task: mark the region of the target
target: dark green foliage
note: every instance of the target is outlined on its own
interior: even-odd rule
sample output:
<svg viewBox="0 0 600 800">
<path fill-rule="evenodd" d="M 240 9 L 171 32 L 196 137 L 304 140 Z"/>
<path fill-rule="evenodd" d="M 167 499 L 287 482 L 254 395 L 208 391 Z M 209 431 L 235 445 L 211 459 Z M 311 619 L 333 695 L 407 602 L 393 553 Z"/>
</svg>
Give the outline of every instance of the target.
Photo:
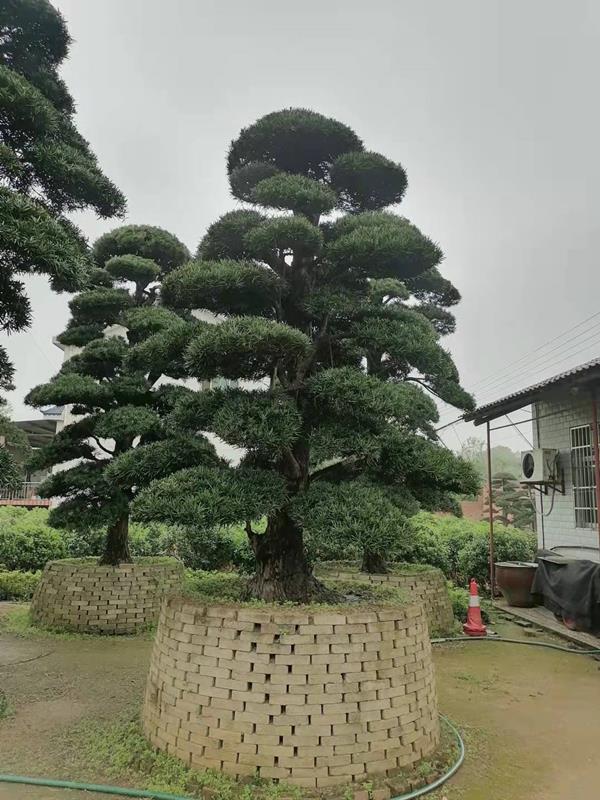
<svg viewBox="0 0 600 800">
<path fill-rule="evenodd" d="M 415 297 L 423 302 L 440 306 L 447 307 L 457 304 L 461 298 L 460 294 L 450 281 L 445 278 L 440 274 L 438 269 L 434 267 L 420 274 L 409 279 L 407 285 L 411 292 Z"/>
<path fill-rule="evenodd" d="M 110 273 L 105 269 L 97 268 L 92 268 L 88 275 L 87 286 L 86 288 L 94 289 L 95 288 L 114 288 L 114 279 Z"/>
<path fill-rule="evenodd" d="M 51 512 L 52 524 L 70 529 L 96 530 L 105 525 L 103 563 L 116 564 L 131 559 L 128 537 L 129 505 L 146 478 L 146 482 L 182 467 L 215 462 L 207 457 L 213 448 L 205 442 L 202 450 L 179 435 L 175 444 L 169 440 L 169 433 L 161 418 L 172 411 L 171 392 L 155 387 L 161 376 L 177 370 L 177 358 L 172 359 L 162 343 L 163 363 L 158 363 L 153 346 L 158 335 L 175 333 L 175 341 L 180 345 L 182 328 L 188 341 L 199 326 L 170 310 L 156 306 L 157 287 L 151 286 L 166 271 L 188 259 L 187 250 L 176 238 L 162 229 L 145 226 L 125 226 L 101 237 L 93 249 L 98 266 L 94 274 L 102 285 L 87 289 L 71 301 L 72 319 L 60 340 L 85 347 L 69 359 L 52 381 L 31 391 L 26 399 L 31 405 L 71 404 L 74 414 L 86 414 L 83 420 L 67 426 L 54 440 L 36 454 L 34 463 L 47 467 L 79 460 L 76 466 L 58 471 L 46 480 L 40 490 L 44 496 L 64 498 Z M 137 363 L 137 349 L 149 355 L 150 364 Z M 132 290 L 111 287 L 112 280 L 134 285 Z M 121 336 L 109 335 L 108 326 L 120 324 Z M 120 463 L 119 479 L 110 470 Z"/>
<path fill-rule="evenodd" d="M 89 415 L 78 421 L 67 426 L 57 433 L 47 445 L 34 451 L 26 464 L 30 471 L 44 470 L 57 464 L 79 459 L 92 460 L 94 455 L 94 447 L 86 440 L 95 434 L 96 415 Z"/>
<path fill-rule="evenodd" d="M 182 320 L 150 336 L 132 349 L 128 356 L 128 367 L 133 370 L 139 370 L 156 375 L 164 374 L 175 379 L 185 377 L 187 371 L 185 366 L 184 355 L 188 346 L 202 325 L 201 323 L 189 323 Z"/>
<path fill-rule="evenodd" d="M 118 320 L 121 313 L 134 304 L 127 290 L 111 288 L 99 288 L 87 291 L 75 296 L 69 303 L 74 324 L 81 325 L 101 322 L 107 325 L 113 324 Z"/>
<path fill-rule="evenodd" d="M 325 481 L 314 481 L 306 492 L 293 505 L 293 514 L 304 529 L 308 548 L 313 558 L 319 561 L 337 559 L 342 552 L 345 558 L 361 559 L 365 550 L 383 553 L 392 561 L 395 553 L 403 552 L 407 547 L 402 543 L 406 536 L 406 516 L 418 510 L 415 503 L 403 510 L 391 501 L 387 492 L 376 486 L 357 482 L 330 483 Z"/>
<path fill-rule="evenodd" d="M 112 277 L 120 281 L 129 281 L 139 284 L 143 287 L 156 280 L 160 274 L 160 268 L 155 262 L 150 259 L 130 254 L 126 255 L 114 256 L 107 261 L 104 268 Z"/>
<path fill-rule="evenodd" d="M 273 260 L 280 261 L 287 255 L 314 256 L 320 252 L 323 242 L 322 232 L 302 216 L 272 218 L 259 225 L 246 235 L 246 242 L 249 250 L 254 257 L 261 259 L 270 264 Z"/>
<path fill-rule="evenodd" d="M 246 165 L 232 170 L 229 176 L 230 185 L 233 196 L 245 201 L 250 202 L 254 202 L 254 189 L 260 181 L 278 174 L 278 169 L 271 164 L 257 162 L 253 162 Z"/>
<path fill-rule="evenodd" d="M 31 447 L 27 435 L 24 430 L 15 423 L 4 413 L 0 409 L 0 437 L 4 437 L 4 446 L 17 463 L 21 465 L 26 461 L 31 452 Z"/>
<path fill-rule="evenodd" d="M 13 507 L 1 507 L 0 512 L 0 569 L 10 570 L 33 571 L 43 569 L 48 560 L 64 558 L 67 554 L 66 546 L 59 532 L 48 527 L 47 522 L 47 513 L 40 509 L 28 509 Z"/>
<path fill-rule="evenodd" d="M 271 164 L 281 170 L 294 174 L 302 174 L 319 180 L 327 177 L 335 160 L 344 153 L 363 150 L 362 142 L 350 128 L 335 120 L 306 109 L 287 109 L 268 114 L 249 127 L 242 130 L 237 140 L 232 143 L 228 157 L 228 171 L 257 162 Z"/>
<path fill-rule="evenodd" d="M 283 393 L 278 397 L 270 396 L 265 392 L 252 392 L 235 389 L 217 393 L 223 398 L 207 422 L 211 430 L 227 442 L 242 448 L 267 454 L 276 454 L 292 446 L 298 437 L 303 420 L 296 407 Z"/>
<path fill-rule="evenodd" d="M 198 261 L 175 269 L 164 281 L 161 300 L 176 309 L 204 308 L 220 314 L 216 324 L 179 323 L 156 333 L 135 347 L 128 360 L 130 368 L 202 380 L 260 381 L 260 386 L 182 392 L 166 396 L 168 434 L 209 433 L 244 451 L 239 467 L 185 469 L 147 485 L 133 503 L 140 518 L 211 527 L 235 522 L 245 527 L 257 568 L 248 591 L 265 600 L 310 600 L 324 591 L 312 576 L 303 537 L 308 535 L 312 552 L 322 553 L 332 546 L 351 548 L 374 570 L 393 549 L 410 551 L 404 521 L 421 506 L 447 508 L 455 504 L 453 492 L 472 486 L 470 468 L 440 450 L 433 427 L 438 418 L 435 394 L 466 409 L 473 401 L 460 386 L 456 367 L 438 337 L 452 326 L 444 309 L 456 300 L 455 290 L 435 269 L 442 259 L 441 249 L 406 219 L 381 209 L 401 200 L 407 185 L 403 167 L 377 154 L 365 152 L 361 141 L 348 127 L 314 112 L 294 108 L 268 115 L 240 133 L 229 152 L 228 169 L 234 195 L 257 206 L 287 212 L 279 215 L 240 210 L 227 214 L 210 227 L 198 248 Z M 337 208 L 352 212 L 326 221 L 322 217 Z M 255 520 L 265 515 L 266 530 L 257 531 Z M 428 306 L 421 314 L 415 302 Z"/>
<path fill-rule="evenodd" d="M 346 211 L 355 212 L 374 210 L 401 202 L 407 187 L 407 176 L 402 166 L 391 161 L 380 154 L 369 152 L 353 152 L 342 155 L 335 161 L 331 173 L 331 183 L 339 194 L 338 207 Z"/>
<path fill-rule="evenodd" d="M 102 325 L 90 323 L 89 325 L 69 325 L 66 330 L 61 333 L 56 337 L 60 344 L 69 345 L 76 347 L 84 347 L 95 339 L 102 335 Z"/>
<path fill-rule="evenodd" d="M 237 210 L 227 213 L 209 227 L 206 234 L 201 241 L 196 251 L 196 260 L 217 260 L 229 258 L 236 259 L 244 259 L 250 256 L 250 251 L 246 243 L 246 236 L 266 219 L 264 215 L 252 210 Z"/>
<path fill-rule="evenodd" d="M 219 376 L 235 379 L 242 378 L 253 380 L 258 380 L 270 374 L 278 362 L 290 363 L 307 354 L 310 348 L 310 341 L 305 334 L 287 325 L 254 317 L 242 317 L 229 320 L 220 325 L 206 326 L 193 338 L 186 351 L 186 361 L 190 374 L 201 379 L 208 379 Z"/>
<path fill-rule="evenodd" d="M 254 263 L 226 260 L 219 261 L 201 261 L 191 262 L 167 277 L 163 283 L 161 296 L 164 303 L 174 308 L 204 308 L 216 313 L 227 312 L 231 314 L 251 313 L 270 316 L 274 314 L 274 309 L 281 287 L 281 281 L 274 272 Z"/>
<path fill-rule="evenodd" d="M 49 405 L 66 405 L 70 403 L 89 409 L 110 407 L 113 397 L 109 387 L 99 383 L 91 377 L 75 374 L 59 374 L 46 384 L 36 387 L 29 392 L 25 399 L 26 404 L 38 407 Z"/>
<path fill-rule="evenodd" d="M 336 193 L 319 182 L 301 175 L 294 175 L 279 173 L 272 177 L 264 179 L 258 183 L 253 192 L 254 202 L 267 207 L 292 211 L 309 216 L 319 215 L 331 211 L 336 203 Z"/>
<path fill-rule="evenodd" d="M 481 589 L 489 588 L 489 530 L 486 522 L 475 522 L 450 516 L 441 517 L 431 513 L 421 512 L 408 521 L 408 547 L 402 559 L 418 563 L 428 563 L 441 568 L 447 576 L 458 585 L 466 588 L 470 579 L 475 577 Z M 495 528 L 495 556 L 497 561 L 533 561 L 537 547 L 536 535 L 530 532 L 508 527 L 498 524 Z"/>
<path fill-rule="evenodd" d="M 173 326 L 181 324 L 182 320 L 176 313 L 165 308 L 157 307 L 138 307 L 125 311 L 121 316 L 120 321 L 127 329 L 127 341 L 133 345 L 140 343 L 157 333 Z"/>
<path fill-rule="evenodd" d="M 394 223 L 384 219 L 381 225 L 369 224 L 356 226 L 351 232 L 343 235 L 327 245 L 325 255 L 339 270 L 348 270 L 355 274 L 373 277 L 389 277 L 403 280 L 413 277 L 438 264 L 443 257 L 440 248 L 408 221 L 397 217 Z"/>
<path fill-rule="evenodd" d="M 81 352 L 74 356 L 64 364 L 61 370 L 61 374 L 69 374 L 73 373 L 98 379 L 110 378 L 120 373 L 128 348 L 126 342 L 119 336 L 95 339 L 85 346 Z"/>
<path fill-rule="evenodd" d="M 90 208 L 103 218 L 123 213 L 125 204 L 122 194 L 101 171 L 88 144 L 78 132 L 71 119 L 75 104 L 57 71 L 67 55 L 70 41 L 63 18 L 47 0 L 5 0 L 0 6 L 0 227 L 1 272 L 0 287 L 0 327 L 6 331 L 24 330 L 30 323 L 29 305 L 22 282 L 14 276 L 33 273 L 48 275 L 54 291 L 74 291 L 84 286 L 89 265 L 86 245 L 81 233 L 62 215 L 72 210 Z M 2 389 L 10 387 L 10 365 L 5 357 Z"/>
<path fill-rule="evenodd" d="M 16 489 L 23 480 L 23 475 L 22 471 L 12 455 L 5 447 L 0 446 L 0 487 L 8 489 Z"/>
<path fill-rule="evenodd" d="M 194 466 L 216 466 L 220 463 L 213 446 L 205 437 L 186 437 L 179 435 L 171 438 L 150 443 L 128 450 L 112 460 L 106 470 L 107 479 L 126 489 L 131 486 L 145 486 L 153 480 L 163 477 L 182 469 Z"/>
<path fill-rule="evenodd" d="M 41 572 L 34 572 L 17 570 L 11 571 L 0 569 L 0 601 L 6 601 L 27 602 L 31 599 L 41 577 Z M 0 719 L 2 716 L 2 695 L 0 691 Z"/>
<path fill-rule="evenodd" d="M 286 499 L 286 490 L 284 480 L 273 472 L 242 467 L 235 469 L 217 469 L 205 467 L 196 467 L 175 472 L 171 476 L 154 482 L 139 494 L 133 505 L 135 518 L 145 521 L 160 520 L 168 517 L 173 523 L 209 527 L 233 524 L 243 519 L 257 520 L 281 507 Z"/>
<path fill-rule="evenodd" d="M 145 407 L 127 406 L 122 406 L 108 411 L 99 418 L 95 428 L 96 435 L 106 438 L 113 438 L 118 442 L 122 440 L 132 440 L 139 436 L 143 437 L 153 434 L 158 434 L 160 429 L 160 419 L 156 413 Z"/>
<path fill-rule="evenodd" d="M 156 262 L 164 273 L 168 272 L 186 262 L 189 258 L 189 253 L 186 247 L 172 234 L 162 228 L 144 225 L 129 225 L 120 227 L 101 236 L 95 243 L 92 250 L 94 259 L 99 266 L 103 267 L 113 256 L 125 256 L 134 255 Z"/>
<path fill-rule="evenodd" d="M 40 204 L 30 198 L 0 186 L 0 239 L 3 269 L 15 273 L 36 273 L 49 275 L 51 287 L 56 291 L 75 290 L 84 285 L 89 266 L 85 252 L 78 239 L 74 239 L 63 219 L 55 217 Z M 19 318 L 18 329 L 28 322 Z M 0 303 L 0 310 L 4 307 L 6 300 L 5 296 Z M 20 302 L 27 302 L 19 292 Z M 11 306 L 18 305 L 16 297 Z"/>
</svg>

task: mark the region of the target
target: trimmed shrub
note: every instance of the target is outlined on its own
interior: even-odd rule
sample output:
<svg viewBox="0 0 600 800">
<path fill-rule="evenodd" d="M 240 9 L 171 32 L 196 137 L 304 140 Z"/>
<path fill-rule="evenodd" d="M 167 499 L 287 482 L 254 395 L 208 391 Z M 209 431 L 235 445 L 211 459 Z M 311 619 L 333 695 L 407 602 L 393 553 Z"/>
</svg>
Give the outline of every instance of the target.
<svg viewBox="0 0 600 800">
<path fill-rule="evenodd" d="M 0 601 L 27 601 L 31 599 L 39 581 L 41 576 L 41 572 L 5 571 L 0 571 Z"/>
<path fill-rule="evenodd" d="M 35 571 L 43 568 L 48 560 L 64 558 L 69 554 L 62 533 L 52 528 L 47 524 L 48 512 L 44 509 L 29 509 L 5 506 L 0 508 L 0 565 L 7 570 Z"/>
<path fill-rule="evenodd" d="M 408 540 L 411 548 L 404 556 L 407 561 L 432 564 L 441 568 L 445 575 L 460 587 L 466 587 L 470 578 L 475 578 L 482 589 L 489 588 L 489 531 L 487 523 L 448 516 L 440 516 L 427 512 L 421 512 L 408 520 Z M 535 534 L 508 526 L 495 524 L 495 557 L 497 561 L 519 560 L 531 561 L 535 557 L 537 542 Z"/>
</svg>

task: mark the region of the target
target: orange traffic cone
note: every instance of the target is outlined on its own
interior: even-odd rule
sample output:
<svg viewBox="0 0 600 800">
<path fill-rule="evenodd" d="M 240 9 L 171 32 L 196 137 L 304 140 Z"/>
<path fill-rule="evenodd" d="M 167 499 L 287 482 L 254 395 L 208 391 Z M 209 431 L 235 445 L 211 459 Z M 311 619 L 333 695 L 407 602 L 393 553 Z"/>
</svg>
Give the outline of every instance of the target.
<svg viewBox="0 0 600 800">
<path fill-rule="evenodd" d="M 470 593 L 467 620 L 463 627 L 464 633 L 470 636 L 487 636 L 487 630 L 482 620 L 480 605 L 480 600 L 478 594 L 478 588 L 476 580 L 471 578 L 469 592 Z"/>
</svg>

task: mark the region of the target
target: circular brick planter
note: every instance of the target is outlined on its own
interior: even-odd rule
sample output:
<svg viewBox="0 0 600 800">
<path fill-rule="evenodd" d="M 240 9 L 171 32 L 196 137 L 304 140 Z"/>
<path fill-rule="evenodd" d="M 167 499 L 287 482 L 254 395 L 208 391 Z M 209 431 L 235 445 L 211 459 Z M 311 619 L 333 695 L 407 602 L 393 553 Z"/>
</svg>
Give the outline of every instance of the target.
<svg viewBox="0 0 600 800">
<path fill-rule="evenodd" d="M 425 565 L 415 565 L 389 564 L 390 572 L 386 574 L 373 574 L 358 572 L 358 564 L 351 562 L 324 562 L 316 566 L 315 574 L 336 580 L 353 581 L 358 580 L 376 585 L 392 585 L 404 590 L 409 598 L 423 603 L 432 635 L 445 634 L 451 632 L 454 626 L 453 610 L 444 575 L 438 568 Z"/>
<path fill-rule="evenodd" d="M 207 602 L 172 596 L 163 605 L 153 651 L 142 716 L 145 734 L 154 746 L 178 758 L 193 768 L 212 768 L 237 777 L 256 776 L 284 781 L 314 790 L 356 782 L 380 775 L 393 776 L 398 769 L 418 762 L 436 749 L 440 737 L 431 649 L 422 605 L 363 607 L 323 610 L 270 606 L 257 608 Z"/>
<path fill-rule="evenodd" d="M 183 565 L 175 559 L 142 559 L 135 563 L 121 565 L 117 567 L 99 566 L 96 559 L 68 559 L 48 562 L 33 596 L 31 607 L 32 620 L 41 626 L 77 632 L 112 634 L 132 634 L 157 621 L 162 598 L 165 593 L 180 588 L 183 577 Z"/>
</svg>

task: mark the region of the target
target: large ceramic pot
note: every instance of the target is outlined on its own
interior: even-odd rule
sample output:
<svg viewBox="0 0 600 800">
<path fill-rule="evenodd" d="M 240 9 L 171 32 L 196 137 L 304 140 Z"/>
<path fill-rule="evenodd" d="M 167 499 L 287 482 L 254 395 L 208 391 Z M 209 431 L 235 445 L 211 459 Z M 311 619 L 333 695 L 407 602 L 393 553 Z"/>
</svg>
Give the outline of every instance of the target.
<svg viewBox="0 0 600 800">
<path fill-rule="evenodd" d="M 509 605 L 517 607 L 531 607 L 537 604 L 535 596 L 530 592 L 538 564 L 531 562 L 515 562 L 498 562 L 495 566 L 496 582 Z"/>
</svg>

